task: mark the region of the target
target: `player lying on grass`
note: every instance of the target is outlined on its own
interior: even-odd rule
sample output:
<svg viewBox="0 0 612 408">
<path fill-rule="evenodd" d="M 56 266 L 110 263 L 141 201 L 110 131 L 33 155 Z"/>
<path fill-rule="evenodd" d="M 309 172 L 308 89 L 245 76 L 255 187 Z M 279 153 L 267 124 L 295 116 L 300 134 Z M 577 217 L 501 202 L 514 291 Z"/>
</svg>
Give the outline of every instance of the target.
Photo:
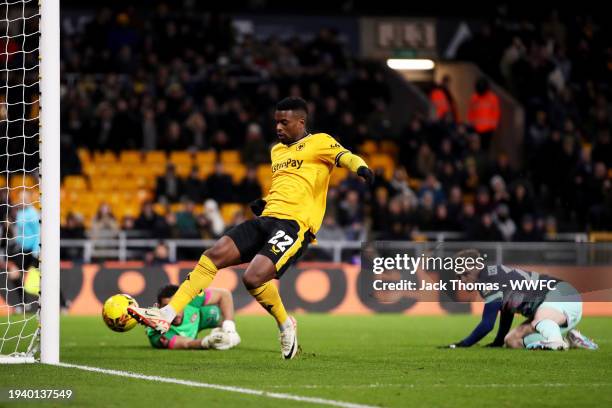
<svg viewBox="0 0 612 408">
<path fill-rule="evenodd" d="M 500 314 L 500 322 L 496 338 L 488 347 L 500 347 L 504 345 L 511 348 L 543 349 L 548 350 L 566 350 L 570 345 L 575 348 L 598 349 L 598 345 L 575 329 L 582 317 L 582 303 L 580 294 L 568 283 L 548 276 L 503 265 L 494 265 L 479 269 L 468 269 L 460 275 L 463 283 L 473 283 L 478 282 L 498 285 L 498 290 L 481 290 L 480 294 L 486 300 L 481 321 L 469 336 L 457 343 L 452 344 L 448 347 L 470 347 L 487 335 L 494 327 L 498 313 Z M 517 282 L 522 280 L 550 282 L 550 286 L 544 286 L 535 290 L 512 290 L 511 280 Z M 528 320 L 509 332 L 515 312 L 523 315 Z M 460 252 L 457 256 L 477 258 L 479 255 L 478 251 L 467 250 Z"/>
<path fill-rule="evenodd" d="M 274 117 L 279 143 L 271 149 L 271 186 L 267 196 L 252 203 L 251 208 L 257 217 L 232 228 L 201 256 L 200 260 L 168 304 L 163 309 L 130 307 L 128 312 L 140 322 L 162 333 L 167 331 L 171 322 L 199 292 L 210 285 L 219 269 L 243 263 L 250 262 L 243 276 L 243 282 L 249 292 L 276 321 L 279 328 L 282 358 L 292 359 L 298 351 L 297 324 L 293 317 L 288 316 L 273 279 L 279 279 L 288 268 L 299 259 L 319 229 L 325 212 L 326 198 L 331 173 L 335 166 L 347 168 L 371 183 L 374 175 L 364 161 L 344 148 L 330 135 L 323 133 L 309 133 L 307 129 L 308 110 L 306 102 L 300 98 L 286 98 L 278 103 Z"/>
<path fill-rule="evenodd" d="M 152 346 L 156 348 L 181 349 L 210 349 L 225 350 L 235 347 L 241 342 L 233 320 L 234 312 L 232 295 L 228 290 L 217 288 L 208 288 L 194 298 L 183 310 L 175 316 L 168 331 L 161 333 L 151 328 L 147 329 L 146 333 Z M 175 285 L 167 285 L 160 289 L 157 296 L 157 304 L 161 307 L 166 306 L 179 287 Z M 201 339 L 197 339 L 198 333 L 209 328 L 213 329 L 210 334 Z"/>
</svg>

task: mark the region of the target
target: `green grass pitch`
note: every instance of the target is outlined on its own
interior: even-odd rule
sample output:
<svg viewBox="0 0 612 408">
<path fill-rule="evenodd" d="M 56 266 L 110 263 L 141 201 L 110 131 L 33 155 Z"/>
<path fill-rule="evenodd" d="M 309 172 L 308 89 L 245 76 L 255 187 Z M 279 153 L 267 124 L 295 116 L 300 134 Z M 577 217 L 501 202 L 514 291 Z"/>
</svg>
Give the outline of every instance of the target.
<svg viewBox="0 0 612 408">
<path fill-rule="evenodd" d="M 127 333 L 115 333 L 107 329 L 99 317 L 63 317 L 61 324 L 61 358 L 63 362 L 211 383 L 386 407 L 583 407 L 612 407 L 612 318 L 586 317 L 580 325 L 581 330 L 598 341 L 601 347 L 599 351 L 537 352 L 476 347 L 469 349 L 443 350 L 436 346 L 456 341 L 468 333 L 478 320 L 477 316 L 417 317 L 394 315 L 355 316 L 298 315 L 300 341 L 304 352 L 294 361 L 281 361 L 275 325 L 268 316 L 238 316 L 237 325 L 243 341 L 238 348 L 228 351 L 161 351 L 151 349 L 140 326 Z M 164 384 L 73 369 L 36 364 L 32 365 L 0 366 L 0 388 L 37 388 L 72 389 L 76 395 L 73 400 L 53 403 L 33 402 L 29 404 L 0 401 L 0 406 L 58 406 L 106 407 L 113 406 L 139 407 L 182 406 L 217 407 L 316 406 L 312 404 L 171 384 Z"/>
</svg>

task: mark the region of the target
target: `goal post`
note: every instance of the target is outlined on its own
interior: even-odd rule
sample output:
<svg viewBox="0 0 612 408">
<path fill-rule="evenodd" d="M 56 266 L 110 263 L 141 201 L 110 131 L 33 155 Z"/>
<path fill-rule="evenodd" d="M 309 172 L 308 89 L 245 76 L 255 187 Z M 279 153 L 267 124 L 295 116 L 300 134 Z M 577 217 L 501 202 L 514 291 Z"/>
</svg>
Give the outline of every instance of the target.
<svg viewBox="0 0 612 408">
<path fill-rule="evenodd" d="M 41 97 L 40 124 L 40 151 L 41 163 L 40 168 L 41 200 L 41 249 L 40 256 L 41 286 L 40 307 L 41 363 L 54 364 L 59 363 L 60 271 L 60 102 L 60 0 L 40 0 L 40 93 Z"/>
<path fill-rule="evenodd" d="M 0 0 L 0 364 L 40 362 L 50 364 L 59 363 L 60 269 L 60 21 L 59 0 Z"/>
</svg>

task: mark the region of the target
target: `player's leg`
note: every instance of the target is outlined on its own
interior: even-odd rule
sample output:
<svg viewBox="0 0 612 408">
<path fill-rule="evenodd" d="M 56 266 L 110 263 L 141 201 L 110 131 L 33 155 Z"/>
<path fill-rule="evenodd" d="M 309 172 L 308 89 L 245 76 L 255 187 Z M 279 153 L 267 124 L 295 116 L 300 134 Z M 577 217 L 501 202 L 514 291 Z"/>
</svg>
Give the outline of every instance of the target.
<svg viewBox="0 0 612 408">
<path fill-rule="evenodd" d="M 511 348 L 523 348 L 527 345 L 523 340 L 530 337 L 536 331 L 529 322 L 525 322 L 511 330 L 505 337 L 504 340 L 506 347 Z"/>
<path fill-rule="evenodd" d="M 292 359 L 298 351 L 297 330 L 297 323 L 294 318 L 288 316 L 277 288 L 272 279 L 280 277 L 301 255 L 310 241 L 310 235 L 305 227 L 301 226 L 296 221 L 274 219 L 264 217 L 262 226 L 268 233 L 268 237 L 264 244 L 247 269 L 243 277 L 243 281 L 250 294 L 276 319 L 280 332 L 281 351 L 284 359 Z"/>
<path fill-rule="evenodd" d="M 207 288 L 213 281 L 219 269 L 226 267 L 235 265 L 240 263 L 240 251 L 232 239 L 227 236 L 223 236 L 210 248 L 205 251 L 194 268 L 180 286 L 176 293 L 172 298 L 168 305 L 161 310 L 165 317 L 172 320 L 177 313 L 183 310 L 185 306 L 203 290 Z"/>
<path fill-rule="evenodd" d="M 537 309 L 533 320 L 532 325 L 543 338 L 541 342 L 531 344 L 529 348 L 538 349 L 566 350 L 569 346 L 563 337 L 566 332 L 574 328 L 580 320 L 582 315 L 582 299 L 574 287 L 565 282 L 560 282 L 555 288 L 548 293 L 544 301 Z"/>
<path fill-rule="evenodd" d="M 288 359 L 294 358 L 298 351 L 297 328 L 297 323 L 294 318 L 288 316 L 277 288 L 272 280 L 277 276 L 277 270 L 275 265 L 269 257 L 259 254 L 254 257 L 243 277 L 243 282 L 249 292 L 268 313 L 274 317 L 280 330 L 281 353 L 283 358 Z"/>
<path fill-rule="evenodd" d="M 222 268 L 235 265 L 249 260 L 260 246 L 262 239 L 258 225 L 259 221 L 255 219 L 243 223 L 233 228 L 224 236 L 219 239 L 212 247 L 204 252 L 194 269 L 190 272 L 168 304 L 161 309 L 151 308 L 140 308 L 132 306 L 128 308 L 128 313 L 141 323 L 161 332 L 167 331 L 176 314 L 181 312 L 188 303 L 204 289 L 211 284 L 218 270 Z"/>
<path fill-rule="evenodd" d="M 253 259 L 249 265 L 243 276 L 243 282 L 246 288 L 249 292 L 260 304 L 266 311 L 274 317 L 278 325 L 282 330 L 283 325 L 288 324 L 288 315 L 285 309 L 276 286 L 272 280 L 277 277 L 277 271 L 275 266 L 271 259 L 258 253 Z"/>
</svg>

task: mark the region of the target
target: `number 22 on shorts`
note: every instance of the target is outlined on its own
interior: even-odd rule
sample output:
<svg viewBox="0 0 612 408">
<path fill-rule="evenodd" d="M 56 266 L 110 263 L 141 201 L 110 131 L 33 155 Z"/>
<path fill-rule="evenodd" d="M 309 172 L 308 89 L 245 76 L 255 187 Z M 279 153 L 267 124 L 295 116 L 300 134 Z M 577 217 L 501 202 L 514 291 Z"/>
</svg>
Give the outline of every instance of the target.
<svg viewBox="0 0 612 408">
<path fill-rule="evenodd" d="M 276 253 L 275 246 L 280 252 L 284 252 L 288 246 L 289 246 L 295 241 L 292 237 L 288 235 L 282 230 L 278 230 L 272 238 L 267 242 L 273 244 L 272 251 Z M 281 240 L 282 237 L 285 240 Z"/>
</svg>

